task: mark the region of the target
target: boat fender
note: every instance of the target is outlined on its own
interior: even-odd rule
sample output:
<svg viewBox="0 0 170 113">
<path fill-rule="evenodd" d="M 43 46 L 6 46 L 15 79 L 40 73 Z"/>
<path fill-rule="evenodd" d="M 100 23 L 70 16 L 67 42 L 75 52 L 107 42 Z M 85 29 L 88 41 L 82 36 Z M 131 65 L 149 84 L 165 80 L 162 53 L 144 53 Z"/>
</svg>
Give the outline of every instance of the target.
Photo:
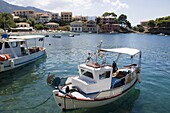
<svg viewBox="0 0 170 113">
<path fill-rule="evenodd" d="M 140 68 L 138 68 L 140 67 L 136 68 L 136 74 L 140 73 Z"/>
<path fill-rule="evenodd" d="M 0 72 L 4 71 L 4 66 L 2 62 L 0 64 Z"/>
<path fill-rule="evenodd" d="M 12 59 L 10 63 L 11 64 L 11 68 L 14 68 L 15 67 L 14 62 Z"/>
<path fill-rule="evenodd" d="M 6 58 L 6 60 L 10 59 L 10 58 L 9 54 L 4 54 L 4 55 Z"/>
<path fill-rule="evenodd" d="M 7 60 L 6 56 L 4 55 L 0 55 L 0 61 L 4 61 Z"/>
<path fill-rule="evenodd" d="M 137 79 L 140 84 L 141 82 L 141 78 L 138 72 L 137 77 Z"/>
</svg>

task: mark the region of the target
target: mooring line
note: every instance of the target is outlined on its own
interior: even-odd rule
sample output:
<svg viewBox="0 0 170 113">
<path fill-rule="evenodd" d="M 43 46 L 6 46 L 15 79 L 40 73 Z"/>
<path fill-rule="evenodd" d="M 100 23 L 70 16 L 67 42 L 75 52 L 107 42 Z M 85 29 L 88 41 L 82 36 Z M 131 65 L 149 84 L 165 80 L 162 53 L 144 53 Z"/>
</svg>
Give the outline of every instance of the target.
<svg viewBox="0 0 170 113">
<path fill-rule="evenodd" d="M 34 109 L 44 104 L 51 98 L 53 94 L 51 94 L 46 100 L 39 104 L 38 105 L 26 108 L 22 108 L 18 109 L 20 108 L 16 109 L 4 110 L 0 110 L 1 111 L 9 111 L 22 110 Z"/>
</svg>

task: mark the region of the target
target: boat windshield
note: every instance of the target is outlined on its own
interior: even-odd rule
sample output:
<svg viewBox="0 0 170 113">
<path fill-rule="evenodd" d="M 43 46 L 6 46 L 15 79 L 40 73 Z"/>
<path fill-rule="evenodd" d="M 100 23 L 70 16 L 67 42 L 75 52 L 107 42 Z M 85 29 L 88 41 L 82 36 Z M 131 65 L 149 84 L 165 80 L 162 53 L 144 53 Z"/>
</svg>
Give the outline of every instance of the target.
<svg viewBox="0 0 170 113">
<path fill-rule="evenodd" d="M 106 78 L 110 78 L 110 71 L 106 71 L 106 72 L 99 75 L 99 79 L 101 80 Z"/>
<path fill-rule="evenodd" d="M 82 68 L 81 70 L 81 74 L 85 76 L 93 79 L 93 74 L 91 72 L 83 70 Z"/>
</svg>

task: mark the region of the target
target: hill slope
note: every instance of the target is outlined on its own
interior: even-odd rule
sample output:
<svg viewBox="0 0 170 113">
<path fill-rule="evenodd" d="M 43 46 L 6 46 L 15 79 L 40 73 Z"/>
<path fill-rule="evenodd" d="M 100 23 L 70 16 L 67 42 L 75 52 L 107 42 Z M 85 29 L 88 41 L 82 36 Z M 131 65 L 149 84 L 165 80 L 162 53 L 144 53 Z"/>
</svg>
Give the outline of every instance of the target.
<svg viewBox="0 0 170 113">
<path fill-rule="evenodd" d="M 12 13 L 14 9 L 15 10 L 34 10 L 36 12 L 45 12 L 45 11 L 34 7 L 28 6 L 30 7 L 24 7 L 10 4 L 2 0 L 0 0 L 0 12 L 5 12 Z"/>
</svg>

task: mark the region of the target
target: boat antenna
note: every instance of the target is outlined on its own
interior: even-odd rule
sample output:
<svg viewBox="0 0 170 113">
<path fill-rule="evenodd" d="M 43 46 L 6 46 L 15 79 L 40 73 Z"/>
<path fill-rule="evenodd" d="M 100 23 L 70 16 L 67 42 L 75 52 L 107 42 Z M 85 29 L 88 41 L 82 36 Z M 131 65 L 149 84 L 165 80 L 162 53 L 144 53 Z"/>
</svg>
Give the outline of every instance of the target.
<svg viewBox="0 0 170 113">
<path fill-rule="evenodd" d="M 97 46 L 98 50 L 100 50 L 102 45 L 102 40 L 101 40 L 99 45 Z"/>
<path fill-rule="evenodd" d="M 102 44 L 102 40 L 101 40 L 99 45 L 97 46 L 96 59 L 96 64 L 97 62 L 97 58 L 99 55 L 101 48 Z"/>
</svg>

